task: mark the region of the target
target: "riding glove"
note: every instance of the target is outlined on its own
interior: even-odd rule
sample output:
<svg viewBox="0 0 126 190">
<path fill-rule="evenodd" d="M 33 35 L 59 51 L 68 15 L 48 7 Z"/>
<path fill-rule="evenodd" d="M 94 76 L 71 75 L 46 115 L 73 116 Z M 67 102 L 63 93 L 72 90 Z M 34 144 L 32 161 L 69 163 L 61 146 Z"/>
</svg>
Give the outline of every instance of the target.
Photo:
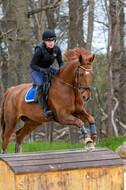
<svg viewBox="0 0 126 190">
<path fill-rule="evenodd" d="M 50 70 L 50 68 L 46 69 L 40 68 L 40 72 L 45 72 L 43 73 L 48 74 Z"/>
</svg>

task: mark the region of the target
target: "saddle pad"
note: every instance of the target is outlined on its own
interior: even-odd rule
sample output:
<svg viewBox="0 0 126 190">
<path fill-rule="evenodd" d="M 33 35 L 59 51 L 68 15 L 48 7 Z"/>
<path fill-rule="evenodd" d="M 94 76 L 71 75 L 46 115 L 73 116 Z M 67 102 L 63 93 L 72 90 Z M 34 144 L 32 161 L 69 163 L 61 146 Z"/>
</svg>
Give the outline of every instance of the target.
<svg viewBox="0 0 126 190">
<path fill-rule="evenodd" d="M 37 87 L 31 87 L 28 91 L 26 95 L 25 96 L 25 102 L 27 103 L 36 101 L 34 100 L 34 96 L 36 88 Z"/>
</svg>

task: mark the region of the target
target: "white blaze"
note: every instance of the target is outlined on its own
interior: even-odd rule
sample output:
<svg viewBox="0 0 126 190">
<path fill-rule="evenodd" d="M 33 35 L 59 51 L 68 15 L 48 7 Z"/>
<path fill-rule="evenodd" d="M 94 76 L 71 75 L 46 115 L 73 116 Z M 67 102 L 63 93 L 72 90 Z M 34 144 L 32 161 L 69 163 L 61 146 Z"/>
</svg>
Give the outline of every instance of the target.
<svg viewBox="0 0 126 190">
<path fill-rule="evenodd" d="M 87 76 L 89 73 L 88 71 L 85 72 Z"/>
</svg>

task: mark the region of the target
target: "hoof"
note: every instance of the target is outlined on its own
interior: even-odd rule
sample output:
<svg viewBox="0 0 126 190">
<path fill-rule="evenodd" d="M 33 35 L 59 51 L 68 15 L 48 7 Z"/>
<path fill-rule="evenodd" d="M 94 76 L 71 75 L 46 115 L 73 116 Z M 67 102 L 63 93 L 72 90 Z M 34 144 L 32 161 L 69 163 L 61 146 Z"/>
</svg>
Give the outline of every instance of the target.
<svg viewBox="0 0 126 190">
<path fill-rule="evenodd" d="M 95 150 L 94 144 L 92 140 L 93 139 L 87 138 L 85 138 L 85 149 L 89 152 L 91 152 Z"/>
<path fill-rule="evenodd" d="M 1 153 L 2 154 L 6 154 L 6 150 L 3 150 L 2 148 Z"/>
<path fill-rule="evenodd" d="M 85 146 L 85 150 L 86 148 L 87 152 L 91 152 L 95 150 L 94 144 L 92 143 L 87 143 Z"/>
</svg>

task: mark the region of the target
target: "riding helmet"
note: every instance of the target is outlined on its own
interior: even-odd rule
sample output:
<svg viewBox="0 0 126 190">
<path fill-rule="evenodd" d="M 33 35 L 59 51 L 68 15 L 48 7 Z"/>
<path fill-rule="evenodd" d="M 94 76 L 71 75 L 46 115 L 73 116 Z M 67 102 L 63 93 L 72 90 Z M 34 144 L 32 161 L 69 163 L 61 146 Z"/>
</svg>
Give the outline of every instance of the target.
<svg viewBox="0 0 126 190">
<path fill-rule="evenodd" d="M 56 42 L 56 35 L 54 31 L 49 29 L 47 29 L 42 35 L 42 40 L 45 41 L 51 41 L 55 40 Z"/>
</svg>

